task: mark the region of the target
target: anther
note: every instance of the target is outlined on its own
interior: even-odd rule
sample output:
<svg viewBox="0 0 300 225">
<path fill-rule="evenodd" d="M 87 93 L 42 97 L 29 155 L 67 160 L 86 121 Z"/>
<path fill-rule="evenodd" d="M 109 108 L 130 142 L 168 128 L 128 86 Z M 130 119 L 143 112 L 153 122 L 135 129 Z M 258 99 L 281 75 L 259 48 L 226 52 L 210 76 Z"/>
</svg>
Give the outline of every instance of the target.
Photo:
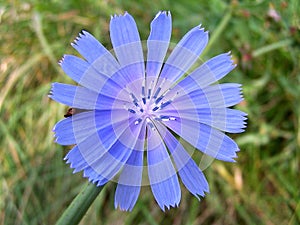
<svg viewBox="0 0 300 225">
<path fill-rule="evenodd" d="M 135 114 L 136 112 L 136 111 L 126 106 L 128 105 L 124 104 L 124 108 L 131 113 Z"/>
<path fill-rule="evenodd" d="M 144 78 L 142 86 L 142 100 L 145 105 L 146 103 L 145 90 L 145 82 L 146 82 Z"/>
<path fill-rule="evenodd" d="M 164 78 L 161 83 L 159 87 L 157 89 L 153 97 L 155 100 L 159 94 L 160 90 L 161 92 L 162 87 L 164 84 L 166 80 L 165 78 Z"/>
<path fill-rule="evenodd" d="M 147 98 L 150 99 L 152 90 L 154 83 L 154 82 L 152 79 L 150 86 L 148 90 L 148 94 Z"/>
<path fill-rule="evenodd" d="M 134 124 L 137 125 L 143 120 L 140 118 L 136 120 Z"/>
<path fill-rule="evenodd" d="M 147 126 L 148 124 L 150 128 L 154 131 L 156 130 L 155 127 L 149 118 L 146 118 Z"/>
</svg>

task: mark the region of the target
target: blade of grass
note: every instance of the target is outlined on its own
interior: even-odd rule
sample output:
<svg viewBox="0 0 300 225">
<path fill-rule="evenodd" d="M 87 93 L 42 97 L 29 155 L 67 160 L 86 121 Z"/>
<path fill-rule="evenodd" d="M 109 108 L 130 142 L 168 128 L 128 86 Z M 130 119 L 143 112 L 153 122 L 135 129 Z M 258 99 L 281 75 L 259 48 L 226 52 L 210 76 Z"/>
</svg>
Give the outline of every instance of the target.
<svg viewBox="0 0 300 225">
<path fill-rule="evenodd" d="M 289 46 L 290 45 L 293 43 L 293 40 L 289 39 L 285 39 L 287 40 L 284 40 L 277 42 L 271 44 L 260 48 L 253 51 L 252 53 L 252 57 L 255 58 L 267 53 L 275 50 L 278 49 Z"/>
<path fill-rule="evenodd" d="M 232 16 L 232 11 L 233 10 L 229 9 L 218 26 L 214 31 L 212 34 L 208 43 L 202 54 L 203 57 L 207 52 L 209 52 L 212 47 L 215 43 L 217 41 L 218 41 L 220 36 L 224 30 L 227 26 Z"/>
<path fill-rule="evenodd" d="M 51 63 L 58 73 L 62 75 L 62 71 L 58 69 L 56 57 L 54 55 L 52 49 L 47 40 L 43 32 L 42 27 L 42 21 L 41 17 L 39 13 L 35 12 L 33 15 L 32 20 L 32 26 L 37 36 L 42 48 L 49 59 Z"/>
<path fill-rule="evenodd" d="M 18 68 L 13 71 L 9 77 L 8 81 L 5 84 L 0 93 L 0 109 L 2 108 L 4 100 L 9 91 L 10 91 L 15 83 L 21 76 L 21 75 L 25 73 L 30 69 L 36 64 L 40 61 L 44 54 L 38 53 L 34 55 L 27 61 L 27 62 Z"/>
</svg>

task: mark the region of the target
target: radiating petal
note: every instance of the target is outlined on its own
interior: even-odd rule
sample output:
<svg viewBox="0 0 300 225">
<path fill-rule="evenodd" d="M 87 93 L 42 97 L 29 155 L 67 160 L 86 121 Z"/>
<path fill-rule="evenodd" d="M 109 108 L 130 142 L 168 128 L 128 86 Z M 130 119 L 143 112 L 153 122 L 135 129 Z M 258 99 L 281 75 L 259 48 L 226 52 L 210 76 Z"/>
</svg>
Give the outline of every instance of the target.
<svg viewBox="0 0 300 225">
<path fill-rule="evenodd" d="M 184 79 L 177 84 L 187 92 L 191 92 L 195 90 L 204 88 L 211 84 L 216 82 L 220 79 L 227 75 L 230 71 L 234 69 L 236 65 L 233 64 L 230 53 L 225 53 L 217 56 L 209 60 L 196 69 L 189 75 Z"/>
<path fill-rule="evenodd" d="M 121 135 L 109 149 L 103 155 L 97 156 L 97 159 L 89 162 L 89 166 L 100 175 L 107 180 L 111 180 L 120 170 L 128 160 L 133 150 L 138 150 L 134 148 L 139 140 L 139 136 L 142 127 L 133 125 L 133 127 L 131 122 L 130 125 L 125 129 Z"/>
<path fill-rule="evenodd" d="M 173 166 L 169 155 L 161 137 L 157 130 L 150 128 L 148 130 L 147 151 L 148 169 L 149 179 L 152 191 L 155 198 L 161 209 L 164 211 L 165 207 L 170 208 L 170 206 L 174 207 L 179 205 L 181 194 L 178 178 L 175 170 Z"/>
<path fill-rule="evenodd" d="M 247 118 L 245 117 L 247 114 L 241 111 L 232 109 L 224 108 L 201 108 L 197 109 L 190 109 L 178 110 L 174 109 L 164 110 L 162 114 L 166 114 L 169 116 L 179 116 L 180 118 L 192 120 L 196 122 L 202 123 L 218 129 L 226 132 L 235 133 L 239 133 L 243 132 L 246 125 L 245 121 Z"/>
<path fill-rule="evenodd" d="M 175 108 L 179 110 L 188 109 L 211 108 L 219 108 L 230 107 L 240 103 L 243 99 L 241 91 L 241 85 L 233 83 L 226 83 L 220 84 L 212 85 L 202 89 L 198 89 L 189 93 L 185 93 L 179 92 L 178 97 L 171 103 Z M 170 92 L 170 97 L 172 94 Z"/>
<path fill-rule="evenodd" d="M 85 138 L 101 129 L 104 131 L 108 129 L 107 127 L 111 128 L 114 123 L 126 122 L 129 118 L 128 114 L 123 112 L 125 109 L 119 110 L 116 109 L 113 113 L 109 110 L 103 111 L 91 111 L 83 112 L 76 114 L 71 117 L 62 120 L 57 123 L 53 129 L 54 133 L 55 131 L 56 142 L 62 145 L 66 145 L 75 144 L 79 142 L 82 142 Z"/>
<path fill-rule="evenodd" d="M 107 54 L 109 53 L 107 49 L 92 35 L 88 32 L 83 30 L 75 40 L 72 44 L 73 47 L 90 63 L 92 63 L 97 59 L 105 54 Z"/>
<path fill-rule="evenodd" d="M 110 96 L 116 96 L 120 91 L 123 87 L 118 84 L 105 74 L 100 73 L 92 66 L 87 62 L 82 59 L 72 55 L 65 55 L 61 61 L 60 64 L 65 73 L 71 78 L 78 83 L 87 88 L 97 93 L 105 93 Z"/>
<path fill-rule="evenodd" d="M 144 60 L 142 47 L 141 43 L 140 38 L 136 24 L 133 18 L 130 14 L 126 13 L 124 15 L 114 16 L 111 18 L 110 27 L 110 34 L 113 47 L 115 53 L 120 64 L 122 68 L 119 72 L 123 74 L 124 77 L 129 83 L 134 83 L 132 88 L 134 92 L 140 89 L 141 83 L 145 76 Z M 135 84 L 134 82 L 139 82 Z"/>
<path fill-rule="evenodd" d="M 87 111 L 89 112 L 85 112 L 74 115 L 71 117 L 62 120 L 58 122 L 55 126 L 53 130 L 55 132 L 56 142 L 62 145 L 66 145 L 75 144 L 82 141 L 94 133 L 100 128 L 96 126 L 95 121 L 95 119 L 99 119 L 104 117 L 93 111 Z"/>
<path fill-rule="evenodd" d="M 169 43 L 171 37 L 172 25 L 172 21 L 170 12 L 163 11 L 158 13 L 152 22 L 151 27 L 150 34 L 147 41 L 147 50 L 148 48 L 147 57 L 147 63 L 146 68 L 147 80 L 152 81 L 156 84 L 156 79 L 158 78 L 166 53 L 168 49 Z"/>
<path fill-rule="evenodd" d="M 208 39 L 208 33 L 203 30 L 205 29 L 198 26 L 188 32 L 181 40 L 177 45 L 167 60 L 162 70 L 160 77 L 160 82 L 163 82 L 163 79 L 167 79 L 171 83 L 176 81 L 187 72 L 190 68 L 196 61 L 206 46 Z M 166 83 L 162 88 L 163 92 L 169 88 Z"/>
<path fill-rule="evenodd" d="M 164 124 L 192 145 L 197 149 L 208 155 L 217 159 L 225 161 L 234 162 L 234 158 L 237 156 L 236 153 L 239 149 L 236 143 L 230 138 L 222 132 L 204 124 L 190 120 L 185 119 L 177 117 L 176 116 L 174 121 L 164 121 Z"/>
<path fill-rule="evenodd" d="M 118 184 L 115 195 L 115 208 L 119 208 L 118 207 L 123 211 L 131 211 L 136 203 L 137 200 L 140 192 L 141 186 L 131 186 L 120 184 Z"/>
<path fill-rule="evenodd" d="M 114 156 L 122 162 L 126 162 L 128 157 L 130 156 L 130 148 L 133 148 L 132 143 L 137 140 L 136 133 L 132 134 L 130 128 L 129 130 L 129 125 L 133 123 L 134 119 L 130 119 L 129 123 L 123 120 L 108 125 L 102 122 L 102 127 L 97 127 L 100 125 L 96 123 L 93 127 L 90 127 L 92 134 L 79 141 L 76 146 L 69 152 L 65 158 L 71 167 L 75 169 L 74 172 L 88 169 L 85 173 L 86 176 L 89 177 L 88 170 L 93 174 L 95 172 L 100 175 L 102 179 L 111 180 L 107 177 L 112 171 L 115 172 L 115 167 L 110 163 L 110 168 L 105 171 L 103 168 L 107 166 L 109 162 L 112 163 L 113 157 Z M 74 125 L 74 134 L 76 138 L 81 133 L 80 127 Z M 91 166 L 92 170 L 89 169 Z M 115 161 L 119 161 L 115 159 Z"/>
<path fill-rule="evenodd" d="M 199 199 L 199 196 L 205 197 L 205 192 L 209 194 L 209 186 L 207 181 L 203 173 L 196 164 L 192 158 L 191 158 L 184 164 L 183 165 L 181 161 L 182 159 L 181 158 L 177 158 L 176 164 L 182 166 L 180 170 L 178 172 L 181 179 L 186 188 L 195 196 Z M 185 156 L 188 157 L 188 155 Z"/>
<path fill-rule="evenodd" d="M 71 118 L 69 117 L 58 122 L 53 129 L 54 133 L 55 131 L 56 133 L 54 137 L 57 139 L 55 140 L 58 144 L 63 145 L 69 145 L 76 144 L 76 139 L 74 135 L 73 129 L 72 122 Z"/>
<path fill-rule="evenodd" d="M 61 103 L 69 106 L 73 108 L 92 110 L 96 109 L 101 110 L 109 110 L 113 105 L 115 109 L 123 109 L 125 104 L 130 104 L 130 99 L 128 94 L 128 101 L 125 101 L 126 97 L 122 96 L 123 99 L 118 99 L 119 95 L 115 98 L 110 97 L 105 95 L 99 94 L 84 87 L 60 83 L 53 83 L 50 92 L 49 97 L 54 100 Z"/>
<path fill-rule="evenodd" d="M 77 86 L 60 83 L 53 83 L 52 86 L 49 97 L 54 100 L 63 104 L 70 106 L 74 108 L 87 109 L 95 109 L 96 107 L 96 103 L 98 98 L 98 94 L 95 92 L 88 89 L 84 87 Z"/>
<path fill-rule="evenodd" d="M 204 175 L 194 161 L 181 144 L 164 126 L 157 123 L 157 127 L 160 131 L 160 132 L 164 134 L 164 138 L 166 145 L 169 150 L 174 161 L 176 166 L 176 168 L 183 183 L 189 191 L 199 199 L 199 196 L 204 196 L 205 192 L 209 192 L 209 187 L 206 179 Z"/>
<path fill-rule="evenodd" d="M 94 68 L 97 72 L 103 76 L 111 79 L 115 82 L 121 85 L 121 86 L 127 83 L 123 76 L 119 73 L 120 67 L 119 63 L 117 61 L 114 57 L 99 41 L 95 39 L 93 35 L 92 35 L 86 31 L 82 31 L 72 44 L 73 47 L 89 62 L 90 66 Z"/>
<path fill-rule="evenodd" d="M 119 206 L 121 210 L 130 211 L 132 210 L 138 198 L 140 192 L 142 179 L 143 165 L 144 144 L 145 140 L 145 132 L 146 130 L 144 124 L 139 135 L 139 140 L 136 144 L 132 152 L 129 158 L 123 168 L 118 181 L 118 184 L 115 195 L 115 209 Z"/>
</svg>

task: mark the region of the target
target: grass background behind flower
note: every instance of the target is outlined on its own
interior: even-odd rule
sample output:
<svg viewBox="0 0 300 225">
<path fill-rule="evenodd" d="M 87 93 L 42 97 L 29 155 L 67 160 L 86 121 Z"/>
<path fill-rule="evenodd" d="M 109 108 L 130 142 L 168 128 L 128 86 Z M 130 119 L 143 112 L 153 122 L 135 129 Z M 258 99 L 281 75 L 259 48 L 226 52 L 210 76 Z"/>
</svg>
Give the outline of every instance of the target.
<svg viewBox="0 0 300 225">
<path fill-rule="evenodd" d="M 158 10 L 170 10 L 173 18 L 173 31 L 172 42 L 176 42 L 191 28 L 201 23 L 210 33 L 210 43 L 201 59 L 206 59 L 231 50 L 238 67 L 222 81 L 243 83 L 245 101 L 237 107 L 249 114 L 248 127 L 246 132 L 234 137 L 241 149 L 236 164 L 214 161 L 210 167 L 204 171 L 210 185 L 210 193 L 200 203 L 184 189 L 180 207 L 164 213 L 156 206 L 149 187 L 142 188 L 141 196 L 132 212 L 128 213 L 115 210 L 113 205 L 115 184 L 110 182 L 98 197 L 80 224 L 295 224 L 300 223 L 299 171 L 300 167 L 300 40 L 300 5 L 298 0 L 282 1 L 206 1 L 192 0 L 187 3 L 183 0 L 145 1 L 99 1 L 93 0 L 79 1 L 42 1 L 32 0 L 27 2 L 23 1 L 5 1 L 0 4 L 0 185 L 0 224 L 53 224 L 74 197 L 87 182 L 80 173 L 72 175 L 72 170 L 61 160 L 71 147 L 62 147 L 53 143 L 52 128 L 57 121 L 63 118 L 67 108 L 50 100 L 47 96 L 52 81 L 71 83 L 70 79 L 64 75 L 56 62 L 65 54 L 76 53 L 69 44 L 83 28 L 95 35 L 109 50 L 111 46 L 108 31 L 110 15 L 128 11 L 133 15 L 137 23 L 142 40 L 146 40 L 149 33 L 149 24 Z"/>
</svg>

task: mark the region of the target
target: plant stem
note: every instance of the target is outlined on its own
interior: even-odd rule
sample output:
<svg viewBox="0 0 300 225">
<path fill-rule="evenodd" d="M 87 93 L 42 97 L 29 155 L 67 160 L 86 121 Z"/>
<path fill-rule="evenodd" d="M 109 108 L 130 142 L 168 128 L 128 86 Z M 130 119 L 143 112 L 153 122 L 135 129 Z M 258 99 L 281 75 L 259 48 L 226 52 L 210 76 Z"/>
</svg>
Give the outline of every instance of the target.
<svg viewBox="0 0 300 225">
<path fill-rule="evenodd" d="M 90 206 L 98 195 L 100 193 L 104 186 L 98 187 L 94 184 L 90 183 L 88 183 L 81 191 L 72 202 L 64 212 L 57 222 L 56 225 L 75 225 L 79 223 L 89 208 Z"/>
<path fill-rule="evenodd" d="M 280 42 L 273 43 L 269 45 L 265 46 L 253 51 L 252 53 L 252 57 L 254 58 L 262 55 L 269 52 L 274 50 L 277 49 L 291 45 L 294 42 L 290 39 L 285 39 L 287 40 L 278 41 Z"/>
<path fill-rule="evenodd" d="M 213 45 L 218 39 L 219 37 L 227 26 L 232 16 L 232 12 L 231 8 L 230 8 L 222 19 L 222 20 L 218 26 L 217 27 L 212 34 L 208 43 L 205 49 L 202 54 L 203 57 L 209 50 L 210 50 Z"/>
</svg>

